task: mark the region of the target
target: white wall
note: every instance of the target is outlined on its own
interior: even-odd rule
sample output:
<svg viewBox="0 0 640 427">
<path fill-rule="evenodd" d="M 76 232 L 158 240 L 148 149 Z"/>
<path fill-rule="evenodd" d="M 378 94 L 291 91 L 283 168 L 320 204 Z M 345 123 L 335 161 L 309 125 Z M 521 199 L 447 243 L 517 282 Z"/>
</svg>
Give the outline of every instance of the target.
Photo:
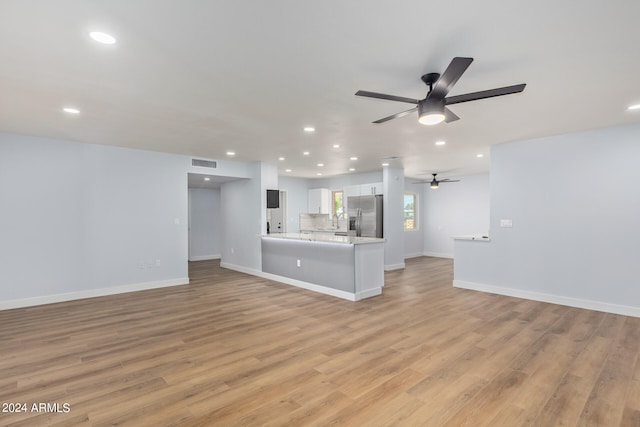
<svg viewBox="0 0 640 427">
<path fill-rule="evenodd" d="M 280 176 L 278 177 L 279 189 L 282 191 L 286 191 L 287 196 L 286 201 L 287 207 L 286 205 L 287 222 L 286 227 L 287 232 L 296 233 L 300 231 L 299 217 L 301 213 L 306 213 L 308 209 L 308 191 L 309 179 Z"/>
<path fill-rule="evenodd" d="M 212 259 L 217 259 L 221 257 L 220 189 L 200 188 L 191 188 L 189 191 L 189 260 L 192 261 Z"/>
<path fill-rule="evenodd" d="M 453 257 L 453 236 L 476 234 L 486 235 L 489 231 L 490 199 L 490 187 L 489 174 L 480 174 L 456 177 L 461 182 L 440 184 L 438 189 L 430 189 L 428 184 L 423 185 L 422 219 L 424 236 L 424 254 L 428 256 Z"/>
<path fill-rule="evenodd" d="M 404 239 L 405 235 L 404 230 L 404 171 L 402 168 L 388 167 L 384 167 L 383 172 L 384 193 L 383 216 L 383 220 L 384 236 L 386 240 L 384 254 L 385 270 L 392 270 L 404 268 L 405 248 Z"/>
<path fill-rule="evenodd" d="M 187 188 L 186 159 L 182 156 L 0 133 L 0 309 L 112 293 L 140 288 L 154 287 L 188 282 L 187 261 Z"/>
<path fill-rule="evenodd" d="M 633 125 L 493 146 L 491 156 L 491 243 L 457 242 L 454 273 L 456 285 L 535 299 L 640 316 L 640 250 L 638 244 L 640 233 L 640 168 L 637 163 L 640 158 L 640 126 Z M 500 228 L 500 219 L 512 219 L 514 228 Z"/>
<path fill-rule="evenodd" d="M 273 189 L 278 188 L 277 167 L 265 163 L 257 162 L 248 165 L 248 171 L 252 179 L 234 181 L 222 184 L 220 193 L 221 213 L 221 221 L 224 225 L 222 233 L 222 257 L 221 266 L 253 274 L 261 272 L 261 243 L 259 235 L 266 233 L 266 188 Z"/>
</svg>

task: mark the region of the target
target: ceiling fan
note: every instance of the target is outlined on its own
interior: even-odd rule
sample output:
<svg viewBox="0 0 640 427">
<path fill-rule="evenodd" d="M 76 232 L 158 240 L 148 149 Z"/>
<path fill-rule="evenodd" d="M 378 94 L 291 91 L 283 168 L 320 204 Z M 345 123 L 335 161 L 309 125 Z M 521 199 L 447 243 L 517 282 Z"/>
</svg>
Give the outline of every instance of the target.
<svg viewBox="0 0 640 427">
<path fill-rule="evenodd" d="M 418 110 L 419 117 L 418 121 L 422 124 L 433 125 L 444 121 L 448 123 L 460 119 L 446 106 L 455 104 L 522 92 L 527 84 L 521 84 L 448 97 L 446 96 L 469 66 L 474 58 L 454 57 L 442 75 L 438 73 L 427 73 L 420 78 L 430 88 L 425 98 L 421 100 L 360 90 L 354 95 L 415 104 L 413 108 L 375 121 L 372 123 L 382 123 L 404 116 Z"/>
<path fill-rule="evenodd" d="M 431 190 L 432 189 L 436 189 L 438 188 L 440 183 L 456 182 L 460 182 L 460 180 L 445 179 L 437 180 L 437 173 L 432 173 L 433 179 L 432 181 L 418 181 L 413 184 L 421 184 L 429 182 Z"/>
</svg>

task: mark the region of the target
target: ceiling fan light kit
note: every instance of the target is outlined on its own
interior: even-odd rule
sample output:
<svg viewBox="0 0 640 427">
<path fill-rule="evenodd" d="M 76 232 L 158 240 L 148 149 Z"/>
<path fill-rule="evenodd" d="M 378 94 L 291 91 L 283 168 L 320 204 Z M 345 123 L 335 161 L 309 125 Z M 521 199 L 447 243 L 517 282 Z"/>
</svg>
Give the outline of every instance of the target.
<svg viewBox="0 0 640 427">
<path fill-rule="evenodd" d="M 418 120 L 420 124 L 427 125 L 434 125 L 440 123 L 445 120 L 445 116 L 444 111 L 445 106 L 444 99 L 426 99 L 419 102 L 418 105 L 419 118 Z"/>
<path fill-rule="evenodd" d="M 445 106 L 449 105 L 522 92 L 527 84 L 521 84 L 454 96 L 447 98 L 446 96 L 469 66 L 474 58 L 455 57 L 441 76 L 439 73 L 427 73 L 420 78 L 430 88 L 425 98 L 421 100 L 360 90 L 354 95 L 408 103 L 417 105 L 408 110 L 374 121 L 373 123 L 381 123 L 413 113 L 418 110 L 418 122 L 427 125 L 434 125 L 444 121 L 448 123 L 460 118 Z"/>
</svg>

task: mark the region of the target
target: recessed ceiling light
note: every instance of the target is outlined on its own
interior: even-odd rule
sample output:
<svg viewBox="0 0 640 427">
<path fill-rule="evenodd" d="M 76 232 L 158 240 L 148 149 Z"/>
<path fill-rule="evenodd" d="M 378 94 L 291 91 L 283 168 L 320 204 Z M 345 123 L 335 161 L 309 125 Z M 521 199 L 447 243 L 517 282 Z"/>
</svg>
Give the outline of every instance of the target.
<svg viewBox="0 0 640 427">
<path fill-rule="evenodd" d="M 206 177 L 205 176 L 204 181 L 210 181 L 210 177 Z"/>
<path fill-rule="evenodd" d="M 290 169 L 286 169 L 285 172 L 289 172 L 288 173 L 293 171 Z"/>
<path fill-rule="evenodd" d="M 445 145 L 446 143 L 445 141 L 441 140 L 440 141 L 436 141 L 435 144 L 435 145 L 440 146 Z"/>
<path fill-rule="evenodd" d="M 382 163 L 381 165 L 384 167 L 385 166 L 389 166 L 389 163 Z"/>
<path fill-rule="evenodd" d="M 306 151 L 302 153 L 304 154 L 302 155 L 306 156 L 310 155 L 310 152 L 308 151 Z"/>
<path fill-rule="evenodd" d="M 355 171 L 355 168 L 349 168 L 348 170 L 351 172 Z"/>
<path fill-rule="evenodd" d="M 114 37 L 107 33 L 94 31 L 95 32 L 90 32 L 89 35 L 92 39 L 100 43 L 105 44 L 114 44 L 116 43 L 116 39 Z"/>
<path fill-rule="evenodd" d="M 318 167 L 322 167 L 325 165 L 322 163 L 318 163 L 317 165 Z"/>
<path fill-rule="evenodd" d="M 639 110 L 640 108 L 640 104 L 635 104 L 630 106 L 629 105 L 628 110 Z"/>
<path fill-rule="evenodd" d="M 314 132 L 315 130 L 315 128 L 313 127 L 305 127 L 304 130 L 306 132 Z"/>
<path fill-rule="evenodd" d="M 350 157 L 351 162 L 352 161 L 354 161 L 358 160 L 358 157 L 352 156 L 354 157 Z"/>
<path fill-rule="evenodd" d="M 318 173 L 315 175 L 319 176 L 322 176 L 322 173 Z"/>
<path fill-rule="evenodd" d="M 481 153 L 480 153 L 476 155 L 476 157 L 481 158 L 482 158 L 485 156 Z"/>
<path fill-rule="evenodd" d="M 63 111 L 70 114 L 79 114 L 80 112 L 81 111 L 75 108 L 70 107 L 66 107 L 62 109 L 64 110 Z"/>
<path fill-rule="evenodd" d="M 227 151 L 226 154 L 228 156 L 235 156 L 236 153 L 233 151 Z"/>
<path fill-rule="evenodd" d="M 285 157 L 281 157 L 283 156 L 279 157 L 278 161 L 279 160 L 280 161 L 284 161 L 285 159 Z"/>
<path fill-rule="evenodd" d="M 340 145 L 339 144 L 335 144 L 334 143 L 333 148 L 340 148 Z"/>
</svg>

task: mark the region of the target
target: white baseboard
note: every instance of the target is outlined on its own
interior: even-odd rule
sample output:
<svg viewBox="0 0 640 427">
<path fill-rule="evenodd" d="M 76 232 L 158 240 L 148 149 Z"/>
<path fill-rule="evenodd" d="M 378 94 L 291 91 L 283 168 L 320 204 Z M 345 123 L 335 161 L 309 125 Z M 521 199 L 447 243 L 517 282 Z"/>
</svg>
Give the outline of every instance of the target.
<svg viewBox="0 0 640 427">
<path fill-rule="evenodd" d="M 301 288 L 324 294 L 333 296 L 351 301 L 357 301 L 368 296 L 379 295 L 381 292 L 381 288 L 377 288 L 358 293 L 352 293 L 315 284 L 269 273 L 261 272 L 260 277 Z"/>
<path fill-rule="evenodd" d="M 447 253 L 442 253 L 425 251 L 422 255 L 425 256 L 443 258 L 448 258 L 452 259 L 454 258 L 453 254 Z"/>
<path fill-rule="evenodd" d="M 453 280 L 454 287 L 485 292 L 502 295 L 567 306 L 586 309 L 636 317 L 640 317 L 640 307 L 627 306 L 562 296 L 558 295 L 527 291 L 523 290 L 496 286 L 457 280 Z"/>
<path fill-rule="evenodd" d="M 405 264 L 403 261 L 402 263 L 386 265 L 384 267 L 384 271 L 391 271 L 405 268 Z"/>
<path fill-rule="evenodd" d="M 246 267 L 228 263 L 226 262 L 221 262 L 220 265 L 221 268 L 225 268 L 236 271 L 252 275 L 261 277 L 262 271 Z"/>
<path fill-rule="evenodd" d="M 421 257 L 423 256 L 423 253 L 421 252 L 417 252 L 419 253 L 414 253 L 406 254 L 404 255 L 404 259 L 408 259 L 412 258 Z"/>
<path fill-rule="evenodd" d="M 379 295 L 383 294 L 382 293 L 382 289 L 383 288 L 379 287 L 378 288 L 374 288 L 359 292 L 358 291 L 355 295 L 355 301 L 359 301 L 359 300 Z"/>
<path fill-rule="evenodd" d="M 211 255 L 193 256 L 191 256 L 189 257 L 189 261 L 201 261 L 208 260 L 221 259 L 221 254 L 215 254 Z"/>
<path fill-rule="evenodd" d="M 282 276 L 277 275 L 237 265 L 225 263 L 221 263 L 221 267 L 248 274 L 286 284 L 324 294 L 333 296 L 351 301 L 358 301 L 362 299 L 382 294 L 382 287 L 370 289 L 356 293 L 352 293 L 331 288 Z"/>
<path fill-rule="evenodd" d="M 12 300 L 0 301 L 0 310 L 5 310 L 47 304 L 90 298 L 112 295 L 130 292 L 160 288 L 174 286 L 189 284 L 189 277 L 158 281 L 148 282 L 105 288 L 94 289 L 58 294 Z"/>
</svg>

